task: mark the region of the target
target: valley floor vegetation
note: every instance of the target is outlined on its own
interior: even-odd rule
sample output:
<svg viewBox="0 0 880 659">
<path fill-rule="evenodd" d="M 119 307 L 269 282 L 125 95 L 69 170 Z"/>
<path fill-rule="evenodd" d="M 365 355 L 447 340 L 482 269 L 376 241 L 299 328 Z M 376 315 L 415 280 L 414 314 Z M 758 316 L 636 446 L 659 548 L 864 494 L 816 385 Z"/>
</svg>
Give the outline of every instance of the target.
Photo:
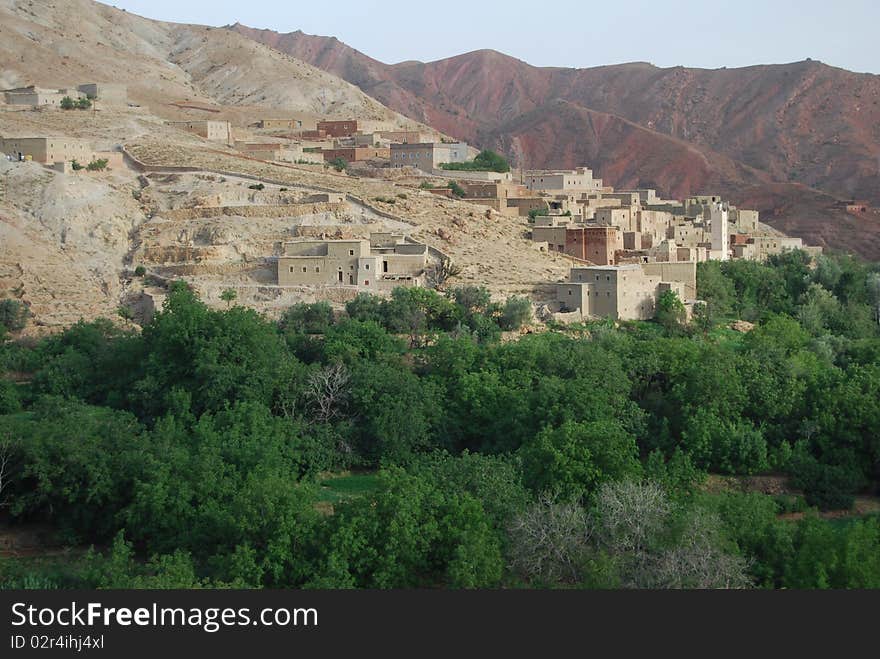
<svg viewBox="0 0 880 659">
<path fill-rule="evenodd" d="M 69 550 L 43 558 L 0 558 L 2 587 L 520 588 L 525 587 L 630 588 L 880 588 L 880 522 L 876 514 L 828 518 L 821 511 L 846 509 L 875 491 L 880 473 L 880 276 L 877 268 L 843 256 L 810 257 L 796 250 L 762 264 L 745 261 L 700 263 L 698 287 L 706 303 L 687 325 L 669 299 L 658 322 L 599 322 L 540 331 L 502 342 L 502 331 L 519 329 L 530 317 L 530 304 L 520 297 L 493 304 L 484 288 L 397 289 L 388 300 L 361 294 L 338 315 L 325 303 L 295 305 L 276 323 L 227 300 L 228 309 L 211 310 L 181 281 L 172 285 L 162 311 L 139 332 L 121 330 L 108 321 L 83 322 L 37 343 L 11 339 L 27 318 L 13 300 L 0 305 L 8 332 L 0 350 L 0 492 L 7 529 L 46 525 Z M 785 475 L 794 492 L 774 495 L 706 487 L 708 475 Z M 734 318 L 755 323 L 746 333 L 728 329 Z"/>
</svg>

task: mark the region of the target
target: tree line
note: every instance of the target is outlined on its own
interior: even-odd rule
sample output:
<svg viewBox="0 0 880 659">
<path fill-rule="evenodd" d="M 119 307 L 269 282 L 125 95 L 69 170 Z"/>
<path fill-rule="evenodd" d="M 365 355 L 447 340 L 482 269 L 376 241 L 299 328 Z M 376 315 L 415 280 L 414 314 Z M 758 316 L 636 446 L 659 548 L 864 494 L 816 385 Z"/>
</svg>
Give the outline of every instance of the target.
<svg viewBox="0 0 880 659">
<path fill-rule="evenodd" d="M 876 515 L 828 521 L 816 511 L 846 508 L 880 481 L 880 294 L 877 267 L 847 258 L 790 252 L 765 262 L 700 263 L 697 287 L 706 306 L 689 325 L 676 316 L 661 322 L 597 322 L 533 333 L 502 342 L 502 333 L 530 322 L 530 303 L 521 297 L 495 303 L 483 288 L 399 288 L 388 298 L 359 294 L 340 314 L 324 303 L 294 305 L 275 322 L 241 306 L 210 310 L 183 281 L 172 284 L 162 310 L 139 332 L 122 330 L 105 320 L 78 323 L 63 333 L 34 342 L 7 339 L 0 347 L 0 497 L 11 525 L 47 521 L 69 544 L 95 546 L 73 568 L 41 570 L 9 561 L 0 563 L 5 586 L 164 587 L 864 587 L 880 587 L 880 524 Z M 708 473 L 739 476 L 772 473 L 786 476 L 801 495 L 770 495 L 706 488 Z M 322 477 L 345 470 L 376 473 L 376 490 L 324 507 L 319 504 Z M 25 323 L 14 304 L 0 304 L 1 322 Z M 755 329 L 741 334 L 726 327 L 735 317 L 751 321 Z M 798 522 L 781 514 L 807 512 Z"/>
</svg>

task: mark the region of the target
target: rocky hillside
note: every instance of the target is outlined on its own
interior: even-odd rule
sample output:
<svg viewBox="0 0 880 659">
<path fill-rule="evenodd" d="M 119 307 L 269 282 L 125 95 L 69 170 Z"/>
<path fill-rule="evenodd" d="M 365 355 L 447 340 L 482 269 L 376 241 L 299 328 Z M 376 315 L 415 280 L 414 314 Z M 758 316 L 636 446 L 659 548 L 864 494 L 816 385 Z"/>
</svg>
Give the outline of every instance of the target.
<svg viewBox="0 0 880 659">
<path fill-rule="evenodd" d="M 128 84 L 130 100 L 145 105 L 164 116 L 180 114 L 173 102 L 190 101 L 211 107 L 232 106 L 245 110 L 272 109 L 327 115 L 391 120 L 402 125 L 412 124 L 347 82 L 292 57 L 227 30 L 193 25 L 183 25 L 150 20 L 89 0 L 0 0 L 0 88 L 32 84 L 45 87 L 61 87 L 87 81 L 110 81 Z"/>
</svg>

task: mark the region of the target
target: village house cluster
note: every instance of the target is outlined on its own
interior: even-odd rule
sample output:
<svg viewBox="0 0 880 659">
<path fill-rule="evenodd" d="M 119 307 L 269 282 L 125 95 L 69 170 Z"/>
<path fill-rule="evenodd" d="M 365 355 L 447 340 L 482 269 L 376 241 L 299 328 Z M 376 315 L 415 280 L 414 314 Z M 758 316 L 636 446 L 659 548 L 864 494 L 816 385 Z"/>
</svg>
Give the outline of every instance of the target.
<svg viewBox="0 0 880 659">
<path fill-rule="evenodd" d="M 110 169 L 122 167 L 122 152 L 97 149 L 89 140 L 60 135 L 44 135 L 0 136 L 0 151 L 8 160 L 21 161 L 32 161 L 53 167 L 61 171 L 70 171 L 76 163 L 85 168 L 91 163 L 107 161 L 103 165 Z M 33 86 L 4 90 L 1 95 L 5 103 L 12 106 L 28 106 L 32 108 L 61 108 L 65 97 L 76 102 L 86 98 L 93 104 L 100 102 L 103 107 L 119 107 L 127 105 L 127 89 L 125 85 L 106 83 L 83 83 L 74 88 L 46 89 Z"/>
<path fill-rule="evenodd" d="M 444 169 L 443 164 L 468 162 L 478 153 L 466 143 L 453 141 L 427 130 L 403 130 L 386 122 L 356 119 L 329 119 L 303 114 L 261 119 L 243 129 L 225 120 L 168 121 L 165 125 L 238 150 L 242 158 L 324 167 L 329 163 L 365 164 L 392 169 L 408 168 L 417 176 L 455 180 L 455 186 L 423 185 L 428 193 L 452 196 L 487 207 L 487 216 L 528 222 L 534 248 L 563 255 L 573 263 L 566 282 L 556 282 L 555 312 L 563 320 L 603 317 L 625 320 L 654 318 L 660 297 L 669 290 L 675 293 L 690 314 L 697 301 L 696 266 L 701 261 L 738 259 L 759 260 L 797 248 L 817 253 L 821 248 L 805 247 L 800 239 L 784 236 L 760 224 L 757 211 L 738 208 L 717 195 L 694 196 L 681 200 L 659 198 L 653 189 L 613 190 L 585 166 L 570 170 L 539 170 L 507 172 Z M 341 287 L 382 293 L 399 286 L 423 286 L 439 251 L 397 233 L 373 233 L 366 239 L 304 240 L 283 243 L 277 262 L 277 285 L 284 287 Z M 109 167 L 122 167 L 122 152 L 96 150 L 89 140 L 62 136 L 39 135 L 35 136 L 0 136 L 0 151 L 10 160 L 37 162 L 64 171 L 104 159 Z M 2 92 L 7 105 L 60 108 L 64 98 L 99 100 L 106 105 L 127 105 L 125 86 L 90 83 L 67 89 L 17 88 Z M 867 212 L 867 203 L 849 199 L 845 210 L 854 214 Z"/>
<path fill-rule="evenodd" d="M 67 97 L 74 101 L 82 99 L 88 99 L 93 102 L 100 102 L 102 106 L 124 106 L 128 104 L 127 89 L 125 85 L 110 83 L 84 83 L 75 87 L 55 89 L 39 88 L 33 85 L 25 87 L 3 90 L 2 95 L 7 105 L 38 107 L 44 106 L 53 107 L 61 107 L 63 100 Z"/>
<path fill-rule="evenodd" d="M 72 170 L 75 162 L 79 166 L 86 167 L 91 163 L 105 160 L 104 167 L 110 169 L 121 168 L 123 164 L 123 154 L 118 151 L 110 151 L 96 150 L 89 140 L 60 136 L 45 136 L 41 137 L 0 137 L 0 154 L 4 154 L 8 160 L 31 161 L 54 167 L 58 171 L 67 172 Z"/>
<path fill-rule="evenodd" d="M 436 173 L 443 163 L 464 162 L 476 155 L 477 151 L 463 142 L 442 141 L 438 135 L 429 131 L 398 129 L 388 122 L 357 119 L 332 120 L 303 115 L 278 118 L 261 118 L 245 129 L 232 126 L 229 121 L 213 120 L 171 121 L 168 125 L 232 147 L 248 157 L 269 161 L 311 165 L 320 165 L 342 161 L 349 165 L 368 165 L 376 167 L 413 167 L 425 173 Z"/>
<path fill-rule="evenodd" d="M 801 239 L 781 236 L 761 228 L 757 211 L 737 208 L 717 195 L 693 196 L 682 201 L 661 199 L 653 189 L 616 190 L 594 177 L 590 169 L 579 168 L 571 171 L 531 171 L 523 173 L 523 187 L 539 196 L 546 204 L 546 211 L 532 212 L 532 240 L 538 249 L 562 253 L 579 263 L 571 269 L 569 280 L 557 286 L 557 301 L 560 311 L 584 317 L 608 317 L 625 320 L 650 318 L 654 316 L 658 299 L 667 290 L 675 291 L 689 314 L 697 301 L 696 264 L 703 261 L 737 259 L 761 260 L 792 249 L 820 252 L 821 248 L 804 246 Z"/>
</svg>

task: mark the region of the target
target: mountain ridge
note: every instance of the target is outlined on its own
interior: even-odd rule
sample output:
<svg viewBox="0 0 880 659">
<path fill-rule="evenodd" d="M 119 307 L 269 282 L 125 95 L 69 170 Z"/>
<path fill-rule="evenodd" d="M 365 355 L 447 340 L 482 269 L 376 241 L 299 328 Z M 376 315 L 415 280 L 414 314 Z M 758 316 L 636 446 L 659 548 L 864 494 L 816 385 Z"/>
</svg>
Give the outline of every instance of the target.
<svg viewBox="0 0 880 659">
<path fill-rule="evenodd" d="M 397 111 L 470 141 L 487 140 L 483 146 L 497 146 L 500 126 L 543 105 L 543 100 L 559 98 L 593 110 L 617 115 L 642 126 L 705 147 L 770 174 L 775 181 L 807 184 L 833 195 L 863 197 L 880 204 L 880 186 L 876 186 L 880 153 L 880 75 L 849 72 L 814 60 L 734 68 L 698 69 L 679 67 L 660 68 L 644 61 L 587 68 L 537 67 L 489 48 L 430 62 L 382 63 L 337 40 L 298 32 L 282 34 L 269 30 L 255 32 L 239 23 L 229 28 L 342 77 Z M 580 164 L 562 158 L 554 162 L 533 158 L 542 166 L 573 166 Z M 866 102 L 853 105 L 852 98 L 864 98 Z M 484 71 L 491 64 L 491 77 Z"/>
</svg>

